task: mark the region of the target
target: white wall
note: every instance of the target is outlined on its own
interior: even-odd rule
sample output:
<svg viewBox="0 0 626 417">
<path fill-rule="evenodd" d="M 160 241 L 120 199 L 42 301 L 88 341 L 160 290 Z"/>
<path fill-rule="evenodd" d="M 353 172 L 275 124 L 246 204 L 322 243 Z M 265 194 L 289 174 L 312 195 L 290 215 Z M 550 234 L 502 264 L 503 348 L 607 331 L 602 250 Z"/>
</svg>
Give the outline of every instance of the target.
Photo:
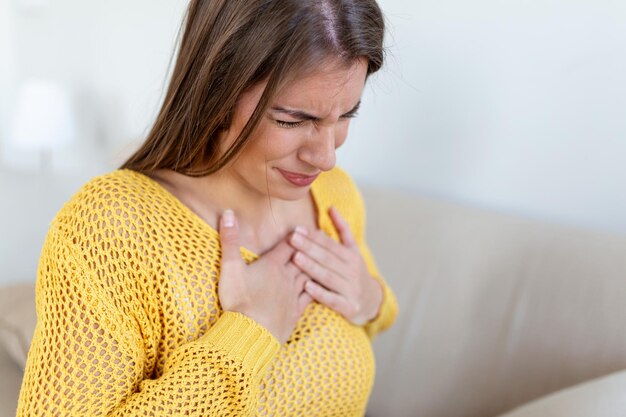
<svg viewBox="0 0 626 417">
<path fill-rule="evenodd" d="M 1 154 L 0 169 L 0 283 L 34 280 L 40 252 L 51 220 L 62 205 L 88 178 L 117 166 L 134 146 L 133 141 L 141 137 L 156 109 L 185 2 L 181 0 L 113 0 L 102 2 L 71 0 L 0 0 L 0 140 L 5 139 L 2 128 L 10 113 L 17 84 L 28 77 L 42 77 L 62 83 L 75 95 L 78 115 L 81 121 L 81 141 L 71 148 L 54 153 L 54 172 L 37 172 L 38 156 L 12 151 Z M 21 7 L 26 3 L 35 4 L 30 8 Z"/>
<path fill-rule="evenodd" d="M 626 233 L 626 137 L 626 3 L 620 0 L 481 0 L 470 2 L 458 0 L 380 0 L 390 25 L 388 67 L 369 84 L 363 108 L 338 159 L 358 180 L 407 189 L 472 204 L 580 226 Z M 49 5 L 38 11 L 19 11 L 11 22 L 4 13 L 8 0 L 1 0 L 0 27 L 2 58 L 7 50 L 16 51 L 17 80 L 39 75 L 67 83 L 79 96 L 85 153 L 95 145 L 114 150 L 115 155 L 99 152 L 85 158 L 106 159 L 106 167 L 114 167 L 143 135 L 157 108 L 169 58 L 186 0 L 149 0 L 90 2 L 75 0 L 43 1 Z M 14 45 L 3 37 L 15 27 Z M 76 154 L 70 154 L 66 162 L 76 161 Z M 7 78 L 0 71 L 0 82 Z"/>
<path fill-rule="evenodd" d="M 15 46 L 14 29 L 15 21 L 12 8 L 8 0 L 0 0 L 0 97 L 0 144 L 2 143 L 7 133 L 7 126 L 9 119 L 10 98 L 12 94 L 12 88 L 13 82 L 16 76 L 16 67 L 17 61 L 15 55 Z M 2 153 L 2 146 L 0 146 L 0 153 Z"/>
<path fill-rule="evenodd" d="M 362 181 L 402 187 L 475 205 L 522 213 L 534 217 L 626 234 L 626 2 L 615 0 L 543 0 L 511 1 L 481 0 L 469 2 L 461 0 L 415 1 L 399 0 L 380 0 L 391 24 L 389 64 L 384 73 L 374 81 L 342 156 L 345 165 Z"/>
<path fill-rule="evenodd" d="M 74 0 L 39 0 L 45 6 L 30 8 L 16 7 L 15 17 L 17 62 L 20 69 L 16 82 L 31 77 L 42 77 L 54 80 L 68 87 L 75 96 L 79 115 L 82 143 L 77 147 L 81 155 L 92 152 L 94 148 L 115 153 L 109 157 L 106 153 L 98 152 L 87 155 L 93 161 L 107 157 L 106 163 L 114 167 L 143 135 L 156 110 L 165 79 L 165 75 L 186 2 L 182 0 L 135 0 L 131 2 L 120 0 L 101 2 Z M 56 156 L 66 163 L 74 163 L 77 153 L 63 152 Z M 14 0 L 12 4 L 19 4 L 20 0 Z"/>
</svg>

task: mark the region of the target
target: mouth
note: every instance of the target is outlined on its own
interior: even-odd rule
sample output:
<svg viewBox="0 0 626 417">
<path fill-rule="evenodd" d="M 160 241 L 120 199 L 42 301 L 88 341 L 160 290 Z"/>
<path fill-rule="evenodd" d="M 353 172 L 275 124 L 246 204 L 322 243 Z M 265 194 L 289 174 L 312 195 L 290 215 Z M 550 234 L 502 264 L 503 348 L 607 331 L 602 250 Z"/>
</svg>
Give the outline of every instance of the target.
<svg viewBox="0 0 626 417">
<path fill-rule="evenodd" d="M 312 175 L 305 174 L 295 173 L 277 168 L 277 169 L 287 181 L 294 185 L 301 187 L 307 186 L 311 184 L 318 177 L 319 173 Z"/>
</svg>

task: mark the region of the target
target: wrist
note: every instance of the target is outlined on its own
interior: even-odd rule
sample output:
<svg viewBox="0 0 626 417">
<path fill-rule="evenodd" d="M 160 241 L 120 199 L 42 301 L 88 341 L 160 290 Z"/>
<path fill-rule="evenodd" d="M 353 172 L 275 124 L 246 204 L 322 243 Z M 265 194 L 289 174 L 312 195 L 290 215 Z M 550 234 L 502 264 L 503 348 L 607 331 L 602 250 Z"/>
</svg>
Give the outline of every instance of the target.
<svg viewBox="0 0 626 417">
<path fill-rule="evenodd" d="M 384 295 L 384 291 L 382 286 L 380 282 L 376 279 L 372 277 L 372 279 L 375 283 L 373 287 L 377 289 L 376 291 L 378 295 L 375 298 L 376 301 L 373 303 L 376 307 L 373 313 L 367 321 L 368 324 L 373 321 L 379 317 L 383 302 Z"/>
<path fill-rule="evenodd" d="M 261 314 L 244 311 L 239 311 L 239 313 L 245 316 L 266 330 L 279 341 L 280 345 L 281 344 L 285 343 L 287 339 L 285 339 L 284 330 L 282 333 L 277 326 L 277 323 L 266 316 Z"/>
</svg>

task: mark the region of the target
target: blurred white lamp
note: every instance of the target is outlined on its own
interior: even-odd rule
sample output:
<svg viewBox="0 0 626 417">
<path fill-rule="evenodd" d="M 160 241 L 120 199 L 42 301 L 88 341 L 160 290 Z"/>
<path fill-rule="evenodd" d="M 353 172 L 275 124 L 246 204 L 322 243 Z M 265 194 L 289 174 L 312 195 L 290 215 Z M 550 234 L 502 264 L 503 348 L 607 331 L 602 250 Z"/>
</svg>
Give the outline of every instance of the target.
<svg viewBox="0 0 626 417">
<path fill-rule="evenodd" d="M 61 86 L 53 82 L 45 80 L 32 79 L 25 82 L 18 91 L 17 100 L 12 128 L 8 138 L 12 147 L 17 150 L 31 152 L 39 152 L 42 170 L 50 170 L 52 152 L 68 145 L 75 141 L 77 136 L 76 120 L 69 92 Z"/>
</svg>

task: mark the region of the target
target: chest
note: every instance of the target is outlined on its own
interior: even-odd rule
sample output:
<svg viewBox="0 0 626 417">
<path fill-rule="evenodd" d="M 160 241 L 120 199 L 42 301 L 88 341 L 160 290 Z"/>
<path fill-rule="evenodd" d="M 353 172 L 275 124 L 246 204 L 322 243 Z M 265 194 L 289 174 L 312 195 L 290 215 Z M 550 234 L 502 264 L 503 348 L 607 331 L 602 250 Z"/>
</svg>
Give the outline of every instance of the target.
<svg viewBox="0 0 626 417">
<path fill-rule="evenodd" d="M 290 339 L 282 346 L 261 385 L 258 398 L 258 416 L 303 415 L 319 416 L 336 415 L 341 416 L 362 415 L 373 383 L 374 369 L 374 358 L 369 339 L 362 328 L 351 324 L 339 314 L 324 305 L 314 302 L 308 306 L 298 323 Z M 222 313 L 217 293 L 220 273 L 220 256 L 217 238 L 206 229 L 199 227 L 188 229 L 186 233 L 179 232 L 186 229 L 182 219 L 173 218 L 168 223 L 167 233 L 172 233 L 177 237 L 164 246 L 159 259 L 154 259 L 160 285 L 159 291 L 162 322 L 170 324 L 161 331 L 162 336 L 155 353 L 154 376 L 162 375 L 166 360 L 177 348 L 198 338 L 209 330 Z"/>
<path fill-rule="evenodd" d="M 352 416 L 363 415 L 372 386 L 375 372 L 374 356 L 369 339 L 361 327 L 353 325 L 340 315 L 324 305 L 314 302 L 307 307 L 288 341 L 282 345 L 262 381 L 257 394 L 257 416 L 268 417 L 291 415 L 324 416 Z M 196 339 L 208 331 L 221 314 L 215 291 L 219 282 L 219 269 L 205 271 L 196 275 L 201 281 L 205 276 L 210 279 L 201 283 L 178 274 L 167 279 L 178 282 L 163 301 L 165 313 L 175 315 L 165 319 L 165 323 L 177 323 L 174 328 L 164 329 L 164 338 L 158 353 L 157 376 L 161 374 L 166 360 L 178 347 Z"/>
<path fill-rule="evenodd" d="M 315 204 L 311 199 L 303 202 L 288 215 L 276 219 L 276 223 L 262 233 L 251 233 L 247 236 L 242 237 L 241 245 L 253 252 L 253 253 L 260 254 L 264 253 L 273 247 L 280 241 L 288 236 L 297 226 L 304 227 L 311 231 L 319 228 L 318 221 L 319 216 Z"/>
<path fill-rule="evenodd" d="M 318 303 L 312 303 L 305 312 L 289 340 L 280 350 L 262 383 L 258 398 L 258 416 L 267 417 L 304 415 L 309 416 L 362 416 L 372 387 L 375 370 L 374 358 L 370 342 L 362 329 L 349 323 L 340 315 Z"/>
</svg>

